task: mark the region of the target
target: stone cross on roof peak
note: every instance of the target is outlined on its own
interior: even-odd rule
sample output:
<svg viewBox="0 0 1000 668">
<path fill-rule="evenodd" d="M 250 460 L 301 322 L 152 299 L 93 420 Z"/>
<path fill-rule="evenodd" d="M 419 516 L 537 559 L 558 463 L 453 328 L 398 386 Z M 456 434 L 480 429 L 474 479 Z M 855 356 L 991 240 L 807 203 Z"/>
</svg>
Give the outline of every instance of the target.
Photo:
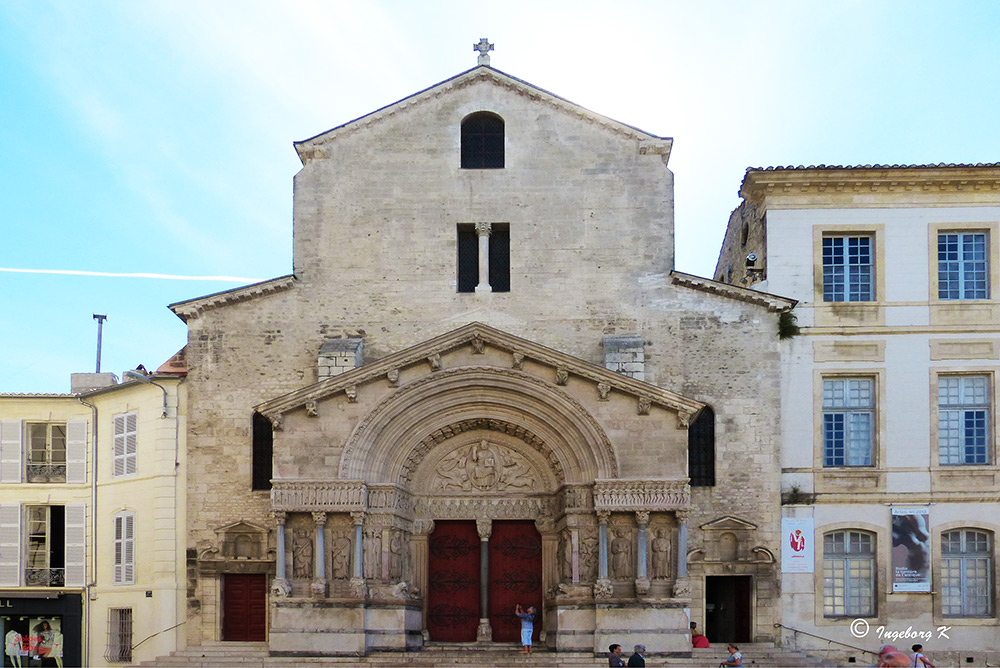
<svg viewBox="0 0 1000 668">
<path fill-rule="evenodd" d="M 478 65 L 490 66 L 490 57 L 487 52 L 494 50 L 494 44 L 490 43 L 487 38 L 483 37 L 478 43 L 474 44 L 474 50 L 479 52 L 478 61 Z"/>
</svg>

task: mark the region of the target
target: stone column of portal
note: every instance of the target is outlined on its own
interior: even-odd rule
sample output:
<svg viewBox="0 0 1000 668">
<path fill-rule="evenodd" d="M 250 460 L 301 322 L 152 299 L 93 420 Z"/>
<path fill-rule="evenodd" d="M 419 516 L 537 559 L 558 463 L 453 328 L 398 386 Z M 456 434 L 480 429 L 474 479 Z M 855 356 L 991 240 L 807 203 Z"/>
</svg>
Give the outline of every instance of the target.
<svg viewBox="0 0 1000 668">
<path fill-rule="evenodd" d="M 291 593 L 291 588 L 287 578 L 286 531 L 286 513 L 282 511 L 274 511 L 273 514 L 277 524 L 276 537 L 277 541 L 276 560 L 276 576 L 271 588 L 272 594 L 278 597 L 286 597 Z"/>
<path fill-rule="evenodd" d="M 678 523 L 677 568 L 677 575 L 674 587 L 674 596 L 678 598 L 685 598 L 690 597 L 691 593 L 690 582 L 687 576 L 687 522 L 689 518 L 690 510 L 679 510 L 674 512 Z"/>
<path fill-rule="evenodd" d="M 594 586 L 594 597 L 598 599 L 611 597 L 613 593 L 613 588 L 610 580 L 608 576 L 608 521 L 610 517 L 610 511 L 606 510 L 599 510 L 596 512 L 599 523 L 599 562 L 598 579 Z"/>
<path fill-rule="evenodd" d="M 638 526 L 637 549 L 637 577 L 635 583 L 636 595 L 646 595 L 650 588 L 650 581 L 647 575 L 647 528 L 650 514 L 649 511 L 638 511 L 635 513 Z"/>
<path fill-rule="evenodd" d="M 350 513 L 351 518 L 355 529 L 354 536 L 352 566 L 352 575 L 349 585 L 352 597 L 365 599 L 366 593 L 366 589 L 363 576 L 363 523 L 365 515 L 364 511 L 355 511 Z"/>
<path fill-rule="evenodd" d="M 428 589 L 428 543 L 429 535 L 434 529 L 434 520 L 419 519 L 414 521 L 412 533 L 412 562 L 414 591 L 424 596 L 425 603 Z M 427 607 L 425 604 L 422 608 L 422 628 L 426 634 L 426 621 Z"/>
<path fill-rule="evenodd" d="M 492 642 L 492 631 L 489 618 L 489 601 L 488 597 L 489 587 L 489 546 L 488 542 L 492 531 L 492 519 L 481 519 L 476 521 L 478 533 L 481 541 L 480 548 L 480 618 L 477 630 L 477 642 Z"/>
<path fill-rule="evenodd" d="M 489 283 L 489 240 L 491 233 L 491 223 L 485 222 L 478 222 L 475 228 L 478 239 L 479 259 L 479 282 L 475 289 L 475 293 L 488 293 L 493 291 Z"/>
<path fill-rule="evenodd" d="M 325 598 L 327 585 L 325 570 L 326 559 L 325 540 L 325 527 L 327 520 L 327 516 L 326 512 L 313 512 L 312 516 L 315 523 L 314 580 L 310 586 L 312 598 Z"/>
</svg>

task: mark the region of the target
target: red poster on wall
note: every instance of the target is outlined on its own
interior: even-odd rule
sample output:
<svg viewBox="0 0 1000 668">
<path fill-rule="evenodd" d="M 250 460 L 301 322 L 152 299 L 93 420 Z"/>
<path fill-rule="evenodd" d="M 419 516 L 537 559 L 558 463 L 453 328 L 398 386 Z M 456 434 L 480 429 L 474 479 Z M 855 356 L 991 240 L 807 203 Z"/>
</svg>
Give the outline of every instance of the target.
<svg viewBox="0 0 1000 668">
<path fill-rule="evenodd" d="M 475 642 L 479 616 L 480 572 L 480 541 L 475 521 L 436 521 L 434 531 L 430 534 L 428 542 L 428 569 L 429 581 L 427 599 L 427 628 L 430 640 L 441 642 Z"/>
<path fill-rule="evenodd" d="M 519 603 L 525 608 L 533 605 L 537 610 L 534 622 L 533 641 L 537 642 L 541 625 L 542 595 L 542 546 L 540 536 L 532 520 L 494 521 L 489 542 L 489 610 L 494 642 L 519 642 L 521 621 L 514 613 L 515 606 Z"/>
</svg>

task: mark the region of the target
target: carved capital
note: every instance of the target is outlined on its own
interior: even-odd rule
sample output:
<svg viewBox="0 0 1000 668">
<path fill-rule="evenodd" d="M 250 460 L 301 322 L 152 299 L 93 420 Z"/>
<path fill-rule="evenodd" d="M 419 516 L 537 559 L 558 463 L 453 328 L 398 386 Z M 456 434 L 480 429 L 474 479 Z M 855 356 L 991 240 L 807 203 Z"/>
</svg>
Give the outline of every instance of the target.
<svg viewBox="0 0 1000 668">
<path fill-rule="evenodd" d="M 568 383 L 569 376 L 569 372 L 567 368 L 563 367 L 558 367 L 556 370 L 556 381 L 557 385 L 563 386 Z"/>
<path fill-rule="evenodd" d="M 308 401 L 305 405 L 305 409 L 307 417 L 318 417 L 318 402 L 314 401 Z"/>
<path fill-rule="evenodd" d="M 600 578 L 594 585 L 594 599 L 608 599 L 612 597 L 613 593 L 613 587 L 610 580 L 606 578 Z"/>
<path fill-rule="evenodd" d="M 648 511 L 636 511 L 635 515 L 637 523 L 641 526 L 649 524 L 650 512 Z"/>
<path fill-rule="evenodd" d="M 477 236 L 490 236 L 492 229 L 492 224 L 489 222 L 476 222 L 475 229 Z"/>
<path fill-rule="evenodd" d="M 270 590 L 270 594 L 272 598 L 286 598 L 291 595 L 291 587 L 289 582 L 283 578 L 275 578 L 272 582 Z"/>
<path fill-rule="evenodd" d="M 642 396 L 643 397 L 639 397 L 637 405 L 637 414 L 642 416 L 649 415 L 652 402 L 650 398 Z"/>
<path fill-rule="evenodd" d="M 413 528 L 412 535 L 426 536 L 433 532 L 434 528 L 434 520 L 428 519 L 419 519 L 413 521 Z"/>
<path fill-rule="evenodd" d="M 679 509 L 675 511 L 675 516 L 678 522 L 683 523 L 687 523 L 690 518 L 690 509 Z"/>
<path fill-rule="evenodd" d="M 599 523 L 603 525 L 607 524 L 611 514 L 610 510 L 597 510 L 596 513 Z"/>
<path fill-rule="evenodd" d="M 535 525 L 540 534 L 551 534 L 555 533 L 556 525 L 554 519 L 549 517 L 540 517 L 535 520 Z"/>
<path fill-rule="evenodd" d="M 678 423 L 678 428 L 685 429 L 689 428 L 691 420 L 692 414 L 688 412 L 681 411 L 677 413 Z"/>
<path fill-rule="evenodd" d="M 282 526 L 285 524 L 287 517 L 287 513 L 283 511 L 272 511 L 271 514 L 275 521 L 278 526 Z"/>
<path fill-rule="evenodd" d="M 326 512 L 313 512 L 311 513 L 314 523 L 318 526 L 323 526 L 326 524 L 328 517 Z"/>
<path fill-rule="evenodd" d="M 391 387 L 399 387 L 399 379 L 400 373 L 398 368 L 392 368 L 387 373 L 387 379 Z"/>
<path fill-rule="evenodd" d="M 273 416 L 269 417 L 272 427 L 272 431 L 282 431 L 283 427 L 282 424 L 283 416 L 282 414 L 278 414 Z"/>
<path fill-rule="evenodd" d="M 354 511 L 350 513 L 351 521 L 354 526 L 359 526 L 363 525 L 364 520 L 366 513 L 363 511 Z"/>
<path fill-rule="evenodd" d="M 481 541 L 488 541 L 491 535 L 492 529 L 492 520 L 488 519 L 478 519 L 476 522 L 478 534 Z"/>
</svg>

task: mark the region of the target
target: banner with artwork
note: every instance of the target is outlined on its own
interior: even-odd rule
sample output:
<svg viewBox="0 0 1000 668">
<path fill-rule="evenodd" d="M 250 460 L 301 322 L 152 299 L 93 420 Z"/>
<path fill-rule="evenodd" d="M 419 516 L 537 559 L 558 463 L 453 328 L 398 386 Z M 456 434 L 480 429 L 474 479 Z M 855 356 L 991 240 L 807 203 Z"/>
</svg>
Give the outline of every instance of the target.
<svg viewBox="0 0 1000 668">
<path fill-rule="evenodd" d="M 782 556 L 781 560 L 783 573 L 814 573 L 814 518 L 782 518 Z"/>
<path fill-rule="evenodd" d="M 930 554 L 929 507 L 924 507 L 895 507 L 891 508 L 892 520 L 892 578 L 893 592 L 931 592 L 930 571 Z"/>
</svg>

